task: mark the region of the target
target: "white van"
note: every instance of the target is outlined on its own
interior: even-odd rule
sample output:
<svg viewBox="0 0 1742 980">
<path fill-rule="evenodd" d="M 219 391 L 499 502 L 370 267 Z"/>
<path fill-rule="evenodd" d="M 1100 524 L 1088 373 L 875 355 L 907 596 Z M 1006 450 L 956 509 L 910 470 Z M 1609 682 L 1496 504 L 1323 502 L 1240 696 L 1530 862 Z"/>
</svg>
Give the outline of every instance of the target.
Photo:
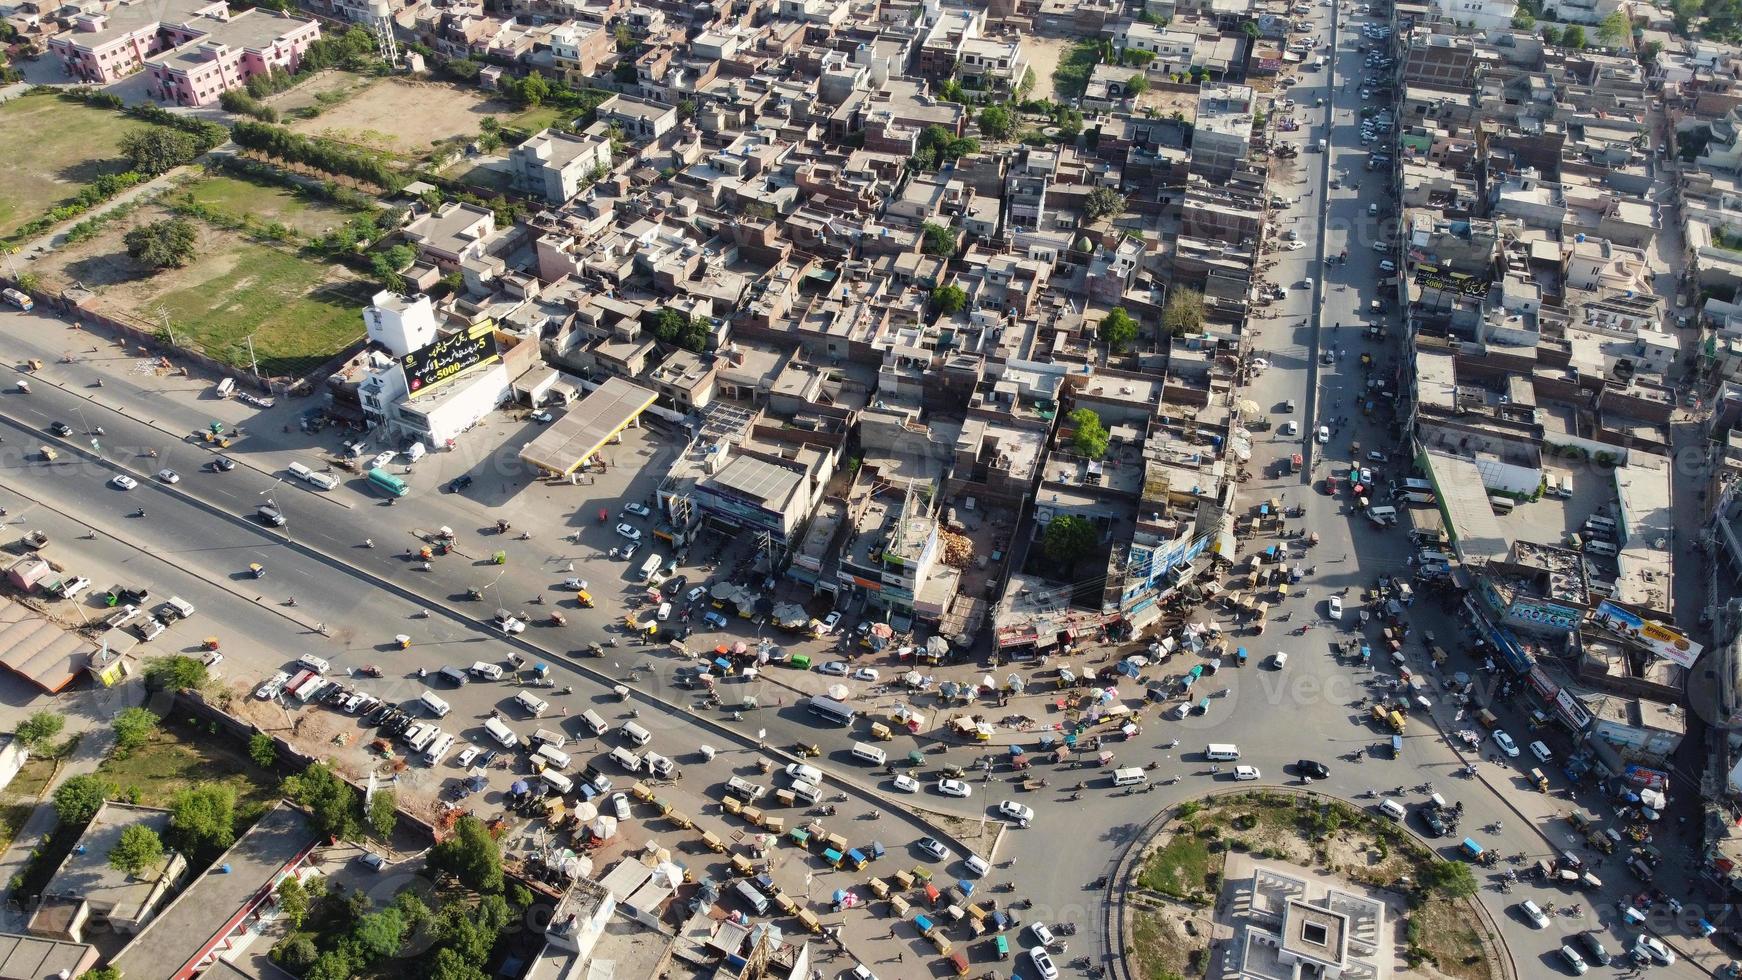
<svg viewBox="0 0 1742 980">
<path fill-rule="evenodd" d="M 330 475 L 313 470 L 309 467 L 299 462 L 293 462 L 288 465 L 287 470 L 290 475 L 322 490 L 333 490 L 338 484 L 338 480 Z"/>
<path fill-rule="evenodd" d="M 504 748 L 513 749 L 518 747 L 520 743 L 519 737 L 503 723 L 494 717 L 486 720 L 484 727 L 491 738 Z"/>
<path fill-rule="evenodd" d="M 1145 772 L 1141 767 L 1117 768 L 1113 774 L 1113 785 L 1117 787 L 1143 784 L 1147 782 L 1147 777 Z"/>
<path fill-rule="evenodd" d="M 560 748 L 568 744 L 569 738 L 559 731 L 546 730 L 541 728 L 535 730 L 532 736 L 532 742 L 552 745 Z"/>
<path fill-rule="evenodd" d="M 628 772 L 640 772 L 644 763 L 641 756 L 625 748 L 617 747 L 608 754 L 608 758 Z"/>
<path fill-rule="evenodd" d="M 479 661 L 473 663 L 469 669 L 471 674 L 482 679 L 493 681 L 500 680 L 503 675 L 503 668 L 497 664 Z"/>
<path fill-rule="evenodd" d="M 412 726 L 405 734 L 406 745 L 414 752 L 421 752 L 444 734 L 439 727 L 426 723 Z"/>
<path fill-rule="evenodd" d="M 547 768 L 540 774 L 540 778 L 552 789 L 556 790 L 557 794 L 566 794 L 572 791 L 573 781 L 568 777 L 552 769 Z"/>
<path fill-rule="evenodd" d="M 525 690 L 520 690 L 516 695 L 514 699 L 516 703 L 532 717 L 539 717 L 549 708 L 548 703 Z"/>
<path fill-rule="evenodd" d="M 1488 498 L 1491 508 L 1496 514 L 1503 515 L 1511 513 L 1515 506 L 1515 501 L 1509 498 L 1491 494 Z"/>
<path fill-rule="evenodd" d="M 1206 757 L 1211 760 L 1225 761 L 1230 760 L 1236 760 L 1240 758 L 1240 752 L 1238 746 L 1233 744 L 1222 744 L 1212 743 L 1206 746 Z"/>
<path fill-rule="evenodd" d="M 443 699 L 430 692 L 424 692 L 419 699 L 420 703 L 435 717 L 443 717 L 451 711 L 451 706 Z"/>
<path fill-rule="evenodd" d="M 1595 540 L 1586 543 L 1583 549 L 1587 552 L 1608 557 L 1614 557 L 1618 554 L 1618 550 L 1615 545 L 1602 541 Z"/>
<path fill-rule="evenodd" d="M 543 760 L 548 768 L 565 769 L 569 766 L 572 760 L 568 754 L 550 745 L 546 744 L 540 746 L 533 754 L 534 759 Z"/>
<path fill-rule="evenodd" d="M 603 737 L 609 729 L 609 725 L 593 709 L 587 709 L 581 716 L 581 720 L 595 737 Z"/>
<path fill-rule="evenodd" d="M 1404 820 L 1406 812 L 1405 808 L 1395 800 L 1387 798 L 1381 801 L 1378 808 L 1381 812 L 1395 820 Z"/>
<path fill-rule="evenodd" d="M 639 580 L 654 585 L 654 578 L 658 573 L 663 560 L 658 554 L 650 554 L 639 568 Z"/>
<path fill-rule="evenodd" d="M 456 736 L 450 733 L 444 733 L 434 740 L 424 753 L 423 758 L 426 763 L 431 766 L 437 765 L 457 741 Z"/>
<path fill-rule="evenodd" d="M 885 765 L 887 761 L 887 754 L 883 749 L 863 743 L 855 743 L 851 747 L 851 755 L 856 758 L 870 763 L 875 766 Z"/>
<path fill-rule="evenodd" d="M 179 619 L 190 619 L 195 613 L 195 606 L 179 596 L 171 596 L 165 604 Z M 62 592 L 67 599 L 74 596 Z"/>
<path fill-rule="evenodd" d="M 318 674 L 326 674 L 330 669 L 330 664 L 323 659 L 312 655 L 304 655 L 296 663 L 301 667 L 313 671 Z"/>
<path fill-rule="evenodd" d="M 651 740 L 651 733 L 641 726 L 634 722 L 628 722 L 621 726 L 619 732 L 623 737 L 637 746 L 646 746 Z"/>
<path fill-rule="evenodd" d="M 437 676 L 457 686 L 463 686 L 469 682 L 469 676 L 467 672 L 453 666 L 445 666 L 438 671 Z"/>
<path fill-rule="evenodd" d="M 1386 505 L 1380 506 L 1370 506 L 1367 511 L 1368 518 L 1378 524 L 1383 525 L 1395 524 L 1397 520 L 1397 512 L 1395 507 Z"/>
<path fill-rule="evenodd" d="M 807 781 L 794 779 L 790 787 L 790 791 L 796 799 L 805 805 L 814 805 L 820 797 L 820 791 L 818 786 Z"/>
</svg>

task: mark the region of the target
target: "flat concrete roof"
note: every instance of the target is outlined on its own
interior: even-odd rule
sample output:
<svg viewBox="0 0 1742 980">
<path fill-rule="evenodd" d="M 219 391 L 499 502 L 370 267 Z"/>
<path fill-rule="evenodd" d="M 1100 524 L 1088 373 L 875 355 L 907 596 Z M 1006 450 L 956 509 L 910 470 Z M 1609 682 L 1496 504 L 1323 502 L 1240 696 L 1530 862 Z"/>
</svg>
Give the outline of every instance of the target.
<svg viewBox="0 0 1742 980">
<path fill-rule="evenodd" d="M 548 472 L 565 476 L 572 472 L 633 421 L 655 401 L 657 393 L 621 378 L 614 377 L 607 380 L 551 424 L 518 454 L 521 460 Z"/>
<path fill-rule="evenodd" d="M 17 934 L 0 934 L 0 980 L 41 980 L 66 974 L 76 977 L 95 964 L 97 953 L 91 945 Z"/>
<path fill-rule="evenodd" d="M 112 962 L 128 977 L 172 978 L 183 975 L 183 969 L 205 957 L 221 938 L 229 934 L 266 895 L 284 870 L 303 857 L 319 840 L 303 811 L 283 801 L 267 813 L 225 853 L 140 932 Z M 229 874 L 217 870 L 228 865 Z"/>
</svg>

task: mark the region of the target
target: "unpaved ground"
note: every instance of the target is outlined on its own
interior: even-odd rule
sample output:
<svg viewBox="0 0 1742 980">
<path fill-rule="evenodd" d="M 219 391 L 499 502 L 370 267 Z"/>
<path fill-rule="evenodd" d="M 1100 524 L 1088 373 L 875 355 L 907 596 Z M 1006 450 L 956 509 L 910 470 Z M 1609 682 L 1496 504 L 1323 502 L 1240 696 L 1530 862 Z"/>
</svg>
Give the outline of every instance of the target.
<svg viewBox="0 0 1742 980">
<path fill-rule="evenodd" d="M 482 120 L 491 115 L 512 115 L 515 110 L 481 92 L 440 83 L 388 78 L 361 89 L 341 103 L 320 113 L 316 118 L 290 122 L 293 131 L 405 156 L 421 156 L 435 143 L 456 136 L 472 136 L 481 132 Z"/>
<path fill-rule="evenodd" d="M 1060 62 L 1076 42 L 1072 39 L 1030 36 L 1024 35 L 1021 49 L 1035 74 L 1035 84 L 1031 97 L 1057 99 L 1052 83 L 1052 74 Z"/>
<path fill-rule="evenodd" d="M 321 73 L 289 90 L 267 98 L 264 103 L 279 112 L 289 121 L 296 111 L 324 103 L 337 104 L 377 84 L 382 80 L 345 71 L 331 70 Z"/>
</svg>

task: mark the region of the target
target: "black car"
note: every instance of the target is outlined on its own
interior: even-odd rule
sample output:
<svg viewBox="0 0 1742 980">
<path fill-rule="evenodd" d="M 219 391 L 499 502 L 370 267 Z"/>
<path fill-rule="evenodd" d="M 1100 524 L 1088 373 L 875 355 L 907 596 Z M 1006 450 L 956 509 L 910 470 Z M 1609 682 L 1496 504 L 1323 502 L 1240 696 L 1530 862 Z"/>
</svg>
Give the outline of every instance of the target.
<svg viewBox="0 0 1742 980">
<path fill-rule="evenodd" d="M 1327 766 L 1317 761 L 1302 759 L 1297 764 L 1297 770 L 1302 775 L 1321 780 L 1329 777 L 1330 773 Z"/>
<path fill-rule="evenodd" d="M 64 438 L 73 435 L 73 429 L 65 423 L 57 421 L 49 427 L 49 431 L 55 436 Z"/>
<path fill-rule="evenodd" d="M 681 599 L 688 585 L 686 576 L 679 575 L 666 580 L 660 586 L 662 593 L 674 601 Z"/>
<path fill-rule="evenodd" d="M 450 481 L 447 487 L 448 492 L 453 493 L 458 493 L 472 485 L 475 479 L 469 475 L 461 475 Z"/>
<path fill-rule="evenodd" d="M 362 716 L 363 725 L 375 726 L 393 710 L 386 702 L 378 702 Z"/>
<path fill-rule="evenodd" d="M 1596 933 L 1587 931 L 1578 934 L 1578 939 L 1586 954 L 1586 958 L 1591 959 L 1597 966 L 1607 966 L 1610 961 L 1610 955 Z"/>
<path fill-rule="evenodd" d="M 1419 808 L 1419 812 L 1424 825 L 1432 837 L 1444 837 L 1450 832 L 1450 828 L 1437 806 L 1428 805 Z"/>
</svg>

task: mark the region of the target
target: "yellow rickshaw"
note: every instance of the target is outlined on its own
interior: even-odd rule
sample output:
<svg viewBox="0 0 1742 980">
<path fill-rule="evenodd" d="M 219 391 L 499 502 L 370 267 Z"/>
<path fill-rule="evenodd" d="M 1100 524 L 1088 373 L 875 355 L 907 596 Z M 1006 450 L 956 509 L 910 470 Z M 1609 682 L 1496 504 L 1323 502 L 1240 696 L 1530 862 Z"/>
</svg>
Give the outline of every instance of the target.
<svg viewBox="0 0 1742 980">
<path fill-rule="evenodd" d="M 785 819 L 781 817 L 771 816 L 765 816 L 761 827 L 777 835 L 784 833 L 786 829 L 785 824 Z"/>
<path fill-rule="evenodd" d="M 772 897 L 775 903 L 782 913 L 790 916 L 796 914 L 798 910 L 796 904 L 792 898 L 784 893 L 777 893 Z"/>
<path fill-rule="evenodd" d="M 902 896 L 898 894 L 892 894 L 889 899 L 893 914 L 898 917 L 902 917 L 906 915 L 910 909 L 908 901 Z"/>
<path fill-rule="evenodd" d="M 679 829 L 691 829 L 693 826 L 693 821 L 686 814 L 673 810 L 666 814 L 672 824 Z"/>
<path fill-rule="evenodd" d="M 885 741 L 893 739 L 893 733 L 887 726 L 879 722 L 871 724 L 870 733 L 875 739 Z"/>
<path fill-rule="evenodd" d="M 821 934 L 822 926 L 816 915 L 807 909 L 802 909 L 797 912 L 797 918 L 800 924 L 808 931 L 814 934 Z"/>
<path fill-rule="evenodd" d="M 728 796 L 722 800 L 722 812 L 732 815 L 741 815 L 742 805 L 736 797 Z"/>
<path fill-rule="evenodd" d="M 746 821 L 755 826 L 762 826 L 764 821 L 764 816 L 762 812 L 759 808 L 749 807 L 743 807 L 741 815 Z"/>
<path fill-rule="evenodd" d="M 901 891 L 907 891 L 912 889 L 914 882 L 914 878 L 910 872 L 903 870 L 897 870 L 892 876 L 896 884 Z"/>
<path fill-rule="evenodd" d="M 934 944 L 940 954 L 947 957 L 953 950 L 953 945 L 947 937 L 943 934 L 942 930 L 936 930 L 929 937 Z"/>
<path fill-rule="evenodd" d="M 731 870 L 736 875 L 743 877 L 750 877 L 754 872 L 753 865 L 747 858 L 742 855 L 732 855 L 730 861 Z"/>
<path fill-rule="evenodd" d="M 704 831 L 702 834 L 702 841 L 709 849 L 715 853 L 724 853 L 726 849 L 726 845 L 717 835 L 710 831 Z"/>
<path fill-rule="evenodd" d="M 775 799 L 780 806 L 788 808 L 795 806 L 796 801 L 793 791 L 789 789 L 777 789 L 775 793 Z"/>
<path fill-rule="evenodd" d="M 873 877 L 868 880 L 868 886 L 875 897 L 879 899 L 887 899 L 889 895 L 889 889 L 887 884 L 880 877 Z"/>
<path fill-rule="evenodd" d="M 579 605 L 585 608 L 593 608 L 595 605 L 593 598 L 588 591 L 581 591 L 577 592 L 577 601 Z"/>
<path fill-rule="evenodd" d="M 640 781 L 635 781 L 630 788 L 630 794 L 635 800 L 645 803 L 650 802 L 653 798 L 653 794 L 652 790 Z"/>
</svg>

